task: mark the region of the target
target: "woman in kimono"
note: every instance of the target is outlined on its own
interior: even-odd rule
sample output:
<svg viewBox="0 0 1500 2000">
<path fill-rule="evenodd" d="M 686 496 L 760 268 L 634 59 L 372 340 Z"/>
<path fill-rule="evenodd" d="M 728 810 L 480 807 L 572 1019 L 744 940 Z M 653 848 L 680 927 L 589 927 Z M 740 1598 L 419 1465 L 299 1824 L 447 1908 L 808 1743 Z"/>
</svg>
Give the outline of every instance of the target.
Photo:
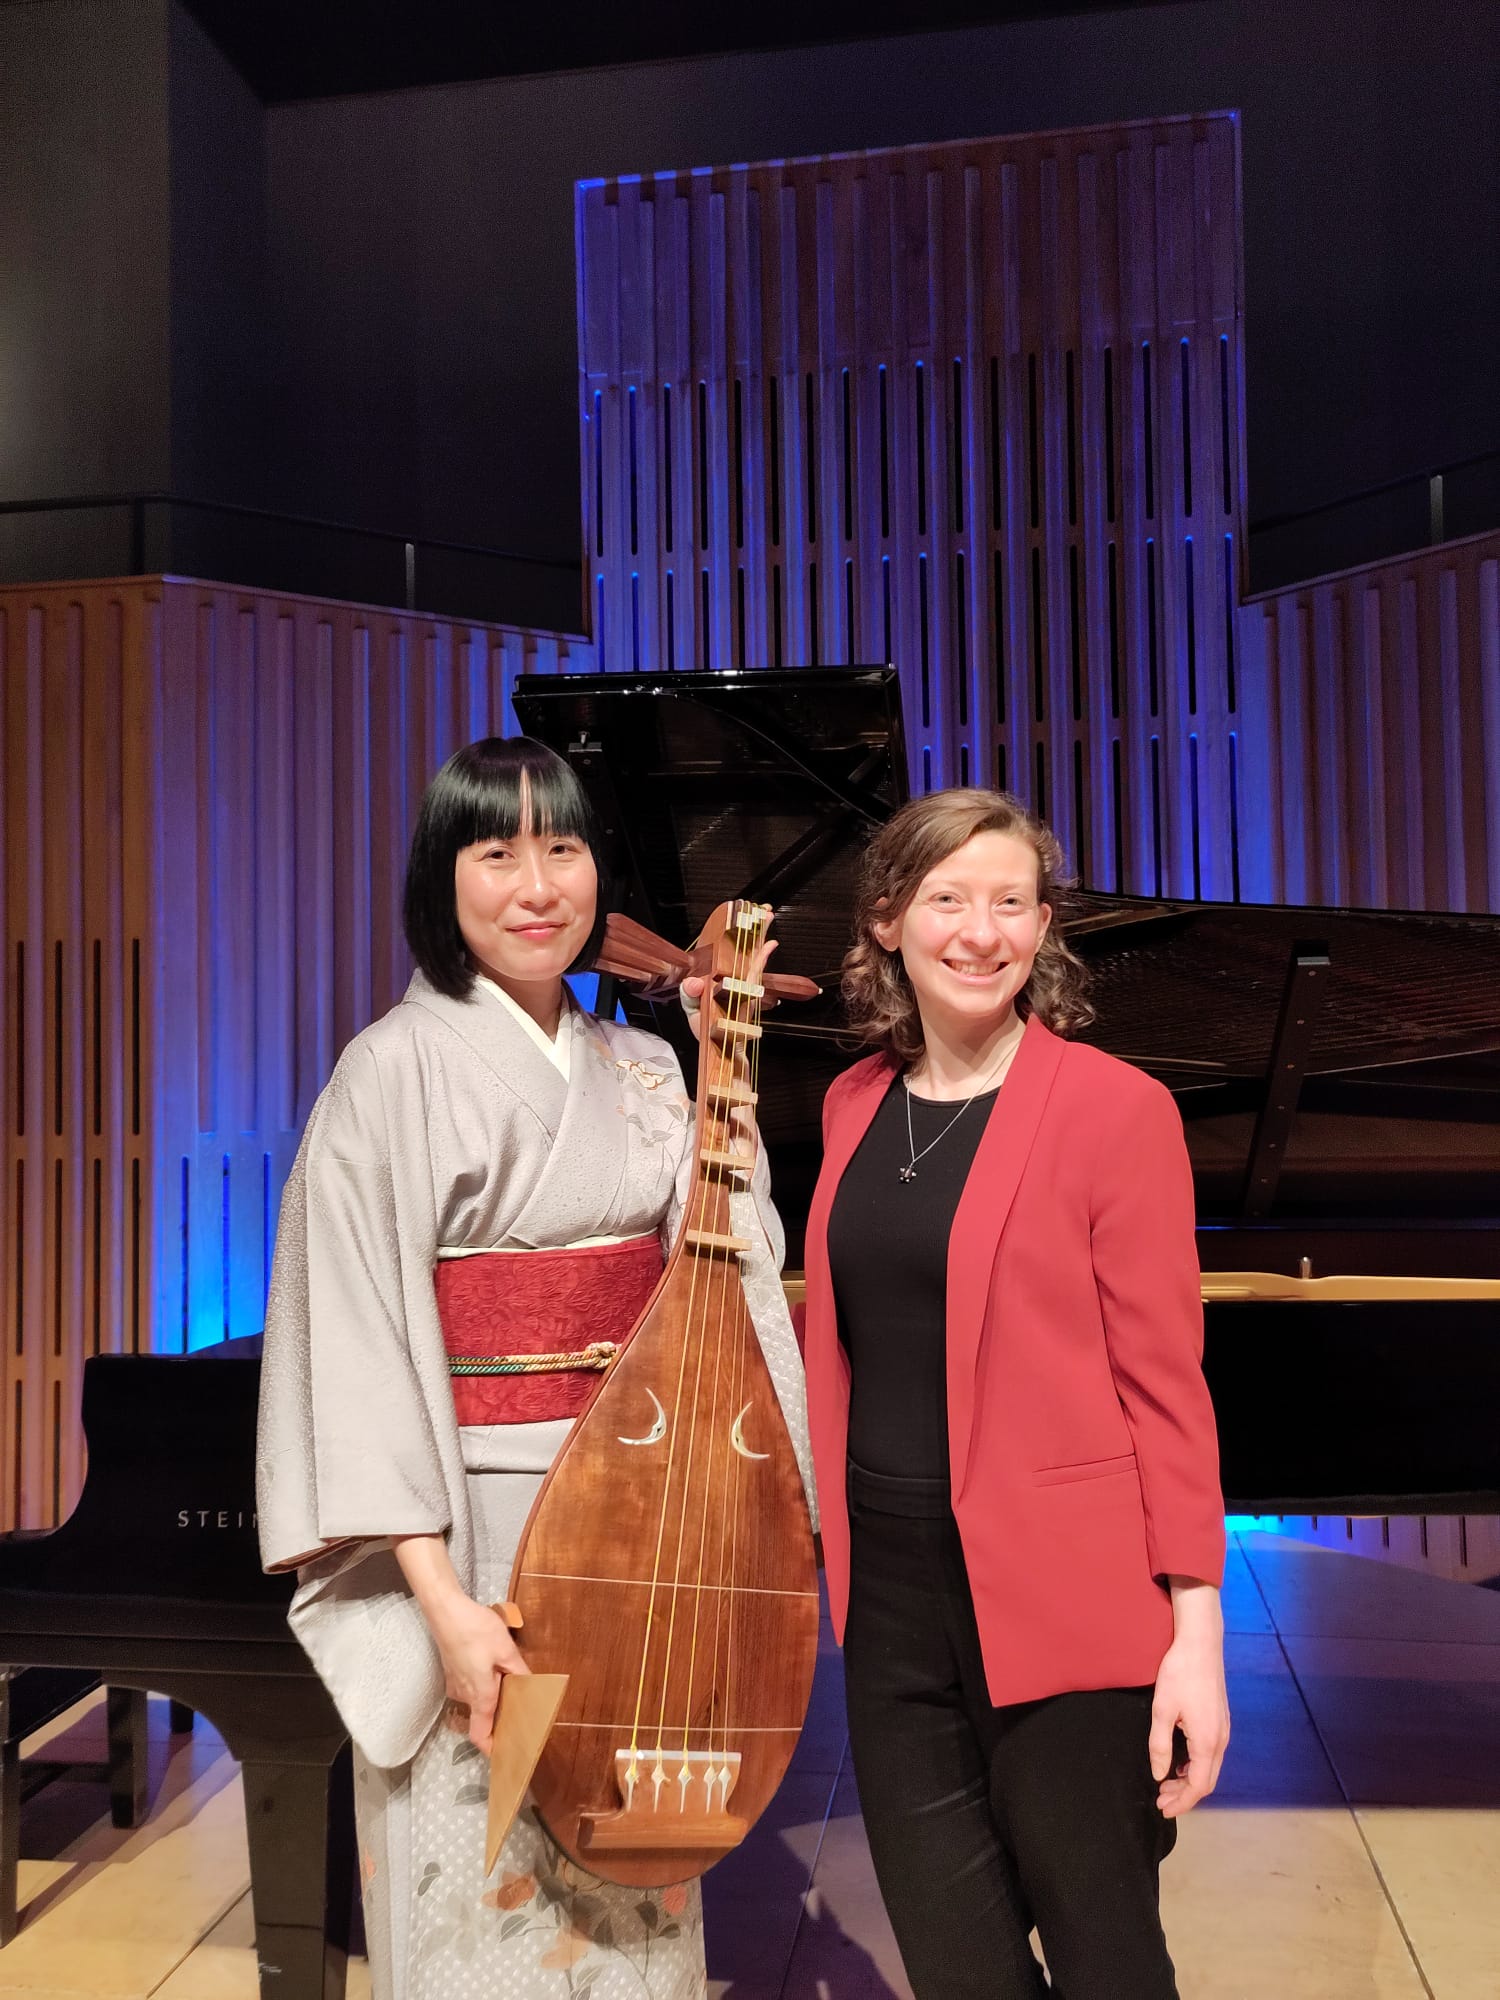
<svg viewBox="0 0 1500 2000">
<path fill-rule="evenodd" d="M 600 1882 L 560 1854 L 528 1804 L 515 1821 L 494 1876 L 484 1875 L 488 1753 L 501 1677 L 526 1665 L 493 1603 L 506 1596 L 516 1545 L 536 1494 L 612 1348 L 629 1334 L 659 1276 L 692 1171 L 692 1109 L 674 1053 L 656 1036 L 581 1011 L 562 978 L 595 949 L 598 917 L 591 813 L 570 767 L 529 739 L 487 739 L 455 754 L 427 790 L 414 836 L 405 889 L 405 929 L 418 969 L 401 1003 L 350 1042 L 315 1106 L 283 1198 L 265 1336 L 257 1487 L 265 1566 L 299 1573 L 290 1620 L 352 1734 L 366 1928 L 376 2000 L 686 1999 L 705 1990 L 700 1903 L 696 1884 L 650 1893 Z M 782 1241 L 760 1154 L 753 1188 L 735 1196 L 737 1230 L 754 1244 L 744 1276 L 752 1316 L 810 1489 L 802 1370 L 779 1281 Z"/>
</svg>

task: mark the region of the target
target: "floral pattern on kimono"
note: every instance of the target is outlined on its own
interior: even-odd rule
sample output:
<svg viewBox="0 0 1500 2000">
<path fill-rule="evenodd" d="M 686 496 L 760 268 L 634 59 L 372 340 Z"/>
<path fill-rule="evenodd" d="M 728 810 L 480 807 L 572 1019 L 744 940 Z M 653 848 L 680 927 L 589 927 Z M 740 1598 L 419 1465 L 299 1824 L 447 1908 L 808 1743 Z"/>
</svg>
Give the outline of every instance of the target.
<svg viewBox="0 0 1500 2000">
<path fill-rule="evenodd" d="M 564 1855 L 528 1804 L 504 1846 L 496 1872 L 478 1894 L 468 1874 L 453 1882 L 439 1859 L 417 1855 L 416 1897 L 433 1902 L 416 1949 L 415 1975 L 452 1957 L 466 1963 L 497 1945 L 505 1945 L 528 1966 L 524 1992 L 538 2000 L 567 1995 L 569 2000 L 611 2000 L 618 1991 L 693 1997 L 700 1993 L 701 1903 L 695 1887 L 684 1883 L 657 1890 L 627 1889 L 601 1882 Z M 477 1837 L 481 1839 L 488 1790 L 479 1754 L 463 1736 L 434 1746 L 450 1760 L 448 1792 L 452 1807 L 475 1817 Z"/>
</svg>

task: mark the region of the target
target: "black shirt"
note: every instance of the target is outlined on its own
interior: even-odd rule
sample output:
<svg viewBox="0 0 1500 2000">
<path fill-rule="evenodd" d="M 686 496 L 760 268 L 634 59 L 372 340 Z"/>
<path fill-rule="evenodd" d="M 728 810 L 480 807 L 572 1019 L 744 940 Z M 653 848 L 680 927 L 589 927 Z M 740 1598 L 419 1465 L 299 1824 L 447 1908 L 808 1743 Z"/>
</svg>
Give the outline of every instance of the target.
<svg viewBox="0 0 1500 2000">
<path fill-rule="evenodd" d="M 960 1116 L 960 1102 L 910 1098 L 911 1134 L 918 1155 L 935 1140 L 907 1183 L 899 1175 L 911 1158 L 907 1124 L 907 1091 L 897 1075 L 840 1181 L 828 1221 L 828 1251 L 842 1341 L 852 1366 L 848 1456 L 865 1470 L 900 1477 L 945 1478 L 949 1467 L 946 1391 L 946 1279 L 949 1238 L 956 1209 L 999 1087 L 970 1100 Z"/>
</svg>

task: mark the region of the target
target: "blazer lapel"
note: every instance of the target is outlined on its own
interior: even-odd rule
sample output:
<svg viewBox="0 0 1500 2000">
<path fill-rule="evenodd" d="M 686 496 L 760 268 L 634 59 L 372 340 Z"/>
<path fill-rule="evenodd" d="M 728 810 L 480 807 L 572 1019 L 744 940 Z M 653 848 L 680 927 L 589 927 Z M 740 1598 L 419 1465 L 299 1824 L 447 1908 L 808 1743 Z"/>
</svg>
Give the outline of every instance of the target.
<svg viewBox="0 0 1500 2000">
<path fill-rule="evenodd" d="M 975 1375 L 999 1241 L 1038 1131 L 1066 1045 L 1033 1015 L 987 1123 L 954 1218 L 950 1237 L 947 1276 L 947 1381 L 952 1489 L 955 1500 L 961 1494 L 968 1470 L 973 1428 Z"/>
</svg>

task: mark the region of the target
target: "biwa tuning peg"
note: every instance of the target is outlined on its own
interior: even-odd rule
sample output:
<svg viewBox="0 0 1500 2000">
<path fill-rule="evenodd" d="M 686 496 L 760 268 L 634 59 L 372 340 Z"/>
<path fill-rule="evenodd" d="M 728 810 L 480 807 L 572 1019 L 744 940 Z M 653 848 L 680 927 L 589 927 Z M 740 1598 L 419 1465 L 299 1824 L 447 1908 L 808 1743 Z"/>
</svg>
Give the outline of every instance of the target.
<svg viewBox="0 0 1500 2000">
<path fill-rule="evenodd" d="M 628 917 L 612 912 L 607 918 L 602 942 L 593 968 L 637 987 L 649 998 L 665 997 L 675 993 L 685 978 L 713 976 L 714 947 L 701 943 L 690 949 L 677 948 Z M 783 1001 L 807 1001 L 818 997 L 822 990 L 815 981 L 802 975 L 764 972 L 758 978 L 764 1009 Z M 723 991 L 726 975 L 716 977 L 716 990 Z"/>
</svg>

